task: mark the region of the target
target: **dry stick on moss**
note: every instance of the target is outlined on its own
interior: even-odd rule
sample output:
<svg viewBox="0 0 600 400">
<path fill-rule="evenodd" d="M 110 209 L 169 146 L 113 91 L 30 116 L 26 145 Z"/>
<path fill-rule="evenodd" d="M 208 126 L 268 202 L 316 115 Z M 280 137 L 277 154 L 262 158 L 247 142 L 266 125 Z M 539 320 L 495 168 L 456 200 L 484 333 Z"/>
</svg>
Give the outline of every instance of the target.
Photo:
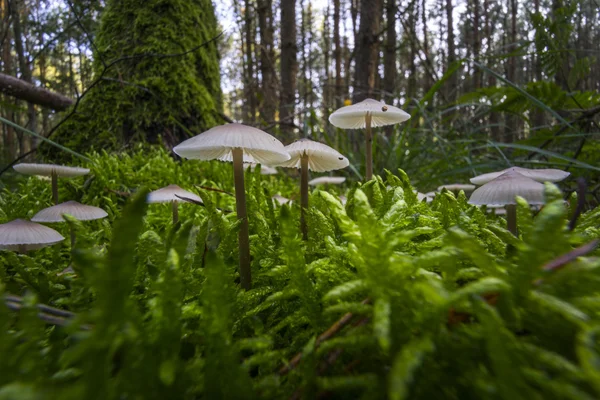
<svg viewBox="0 0 600 400">
<path fill-rule="evenodd" d="M 226 194 L 233 197 L 234 196 L 236 196 L 233 193 L 223 190 L 215 188 L 203 186 L 197 186 L 197 187 L 205 190 L 217 192 Z"/>
<path fill-rule="evenodd" d="M 585 198 L 587 187 L 585 179 L 580 177 L 577 180 L 578 187 L 577 190 L 578 199 L 577 197 L 577 205 L 572 217 L 567 228 L 571 231 L 573 231 L 576 225 L 578 217 L 579 217 L 585 206 Z"/>
<path fill-rule="evenodd" d="M 35 304 L 36 308 L 40 311 L 37 315 L 41 320 L 50 324 L 61 326 L 67 326 L 72 319 L 76 317 L 76 314 L 68 311 L 48 306 L 44 304 Z M 18 296 L 8 294 L 4 296 L 6 307 L 14 311 L 20 311 L 23 307 L 23 299 Z M 81 326 L 81 329 L 86 330 L 90 330 L 91 326 L 86 324 Z"/>
<path fill-rule="evenodd" d="M 576 248 L 569 252 L 545 264 L 542 268 L 543 271 L 555 271 L 562 268 L 569 263 L 573 261 L 579 257 L 581 257 L 595 250 L 600 242 L 600 240 L 596 239 L 595 240 Z M 541 283 L 541 281 L 539 282 L 536 281 L 536 283 Z"/>
<path fill-rule="evenodd" d="M 323 342 L 334 336 L 336 334 L 344 327 L 349 323 L 354 316 L 352 313 L 348 312 L 339 319 L 331 326 L 327 330 L 317 337 L 314 346 L 315 350 Z M 299 352 L 285 365 L 278 371 L 279 375 L 283 376 L 288 373 L 298 365 L 302 358 L 302 352 Z M 369 303 L 371 299 L 367 298 L 360 303 L 364 305 Z"/>
<path fill-rule="evenodd" d="M 206 207 L 206 205 L 201 202 L 195 200 L 190 198 L 185 197 L 175 194 L 175 196 L 181 199 L 190 203 L 204 207 Z M 233 211 L 228 209 L 224 209 L 216 207 L 214 207 L 218 210 L 224 213 L 232 213 Z"/>
</svg>

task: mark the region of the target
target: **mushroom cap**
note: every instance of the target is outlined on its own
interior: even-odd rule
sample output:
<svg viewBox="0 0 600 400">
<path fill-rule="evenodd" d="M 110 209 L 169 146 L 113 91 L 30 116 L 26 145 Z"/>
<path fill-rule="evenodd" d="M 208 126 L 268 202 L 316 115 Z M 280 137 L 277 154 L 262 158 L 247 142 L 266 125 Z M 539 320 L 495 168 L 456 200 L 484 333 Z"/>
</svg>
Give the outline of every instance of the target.
<svg viewBox="0 0 600 400">
<path fill-rule="evenodd" d="M 349 165 L 349 160 L 336 150 L 322 143 L 306 139 L 301 139 L 285 147 L 291 158 L 287 161 L 281 164 L 282 167 L 295 168 L 301 168 L 301 159 L 304 153 L 308 156 L 308 169 L 317 172 L 323 172 L 345 168 Z"/>
<path fill-rule="evenodd" d="M 537 204 L 545 204 L 544 193 L 544 185 L 515 171 L 508 171 L 480 187 L 473 192 L 469 200 L 469 204 L 495 206 L 502 206 L 516 203 L 515 196 L 523 197 L 530 205 Z"/>
<path fill-rule="evenodd" d="M 72 216 L 76 219 L 82 221 L 100 219 L 107 217 L 108 215 L 103 209 L 96 207 L 82 204 L 75 201 L 68 201 L 63 203 L 43 209 L 32 217 L 31 221 L 38 222 L 45 222 L 49 223 L 54 222 L 65 222 L 62 215 L 67 214 Z"/>
<path fill-rule="evenodd" d="M 272 195 L 272 199 L 280 205 L 281 205 L 288 203 L 293 201 L 278 194 L 273 196 Z"/>
<path fill-rule="evenodd" d="M 60 165 L 27 163 L 22 163 L 13 166 L 13 169 L 20 173 L 28 175 L 51 176 L 54 172 L 58 177 L 69 178 L 81 176 L 88 174 L 90 170 L 86 168 L 65 166 Z"/>
<path fill-rule="evenodd" d="M 342 184 L 346 179 L 345 177 L 325 176 L 321 177 L 320 177 L 310 180 L 308 184 L 313 186 L 325 184 Z"/>
<path fill-rule="evenodd" d="M 285 150 L 283 144 L 274 137 L 264 131 L 248 126 L 236 123 L 232 123 L 214 127 L 196 136 L 186 140 L 173 148 L 174 152 L 180 156 L 188 159 L 233 161 L 232 149 L 237 148 L 243 149 L 244 153 L 243 161 L 270 165 L 274 165 L 289 160 L 290 156 Z"/>
<path fill-rule="evenodd" d="M 471 192 L 475 190 L 476 186 L 471 184 L 465 184 L 453 183 L 455 184 L 450 184 L 442 185 L 437 188 L 438 192 L 445 188 L 446 189 L 450 191 L 458 191 L 462 190 L 466 192 Z"/>
<path fill-rule="evenodd" d="M 20 219 L 17 219 L 4 224 L 0 224 L 0 250 L 18 250 L 23 247 L 26 250 L 34 250 L 57 243 L 65 239 L 63 236 L 55 230 L 40 224 Z"/>
<path fill-rule="evenodd" d="M 147 203 L 162 203 L 175 201 L 176 202 L 186 202 L 176 195 L 183 197 L 191 199 L 196 201 L 202 203 L 202 199 L 197 195 L 191 192 L 187 191 L 183 189 L 177 185 L 172 184 L 163 188 L 150 192 L 147 196 Z"/>
<path fill-rule="evenodd" d="M 568 172 L 556 169 L 531 169 L 519 167 L 512 167 L 500 171 L 483 174 L 470 179 L 471 182 L 476 185 L 482 185 L 509 171 L 514 171 L 519 173 L 522 175 L 539 182 L 558 182 L 563 180 L 571 174 Z"/>
<path fill-rule="evenodd" d="M 351 105 L 342 107 L 331 114 L 328 121 L 335 126 L 344 129 L 361 129 L 366 127 L 366 122 L 365 118 L 368 113 L 372 115 L 371 126 L 374 127 L 389 125 L 403 122 L 409 119 L 410 115 L 404 111 L 398 108 L 373 99 L 366 99 L 361 102 Z"/>
<path fill-rule="evenodd" d="M 274 168 L 264 165 L 261 164 L 261 171 L 260 169 L 261 175 L 274 175 L 278 174 L 278 172 L 276 168 Z M 252 162 L 250 167 L 253 172 L 254 170 L 258 164 Z"/>
</svg>

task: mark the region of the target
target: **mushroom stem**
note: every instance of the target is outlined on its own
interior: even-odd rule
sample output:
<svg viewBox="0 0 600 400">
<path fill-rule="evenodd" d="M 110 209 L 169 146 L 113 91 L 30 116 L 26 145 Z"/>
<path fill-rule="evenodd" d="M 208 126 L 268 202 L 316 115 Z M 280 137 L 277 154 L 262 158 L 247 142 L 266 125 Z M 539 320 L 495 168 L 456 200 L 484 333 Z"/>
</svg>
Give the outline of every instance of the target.
<svg viewBox="0 0 600 400">
<path fill-rule="evenodd" d="M 173 225 L 177 224 L 179 218 L 178 209 L 178 202 L 174 200 L 173 202 L 172 200 L 172 211 L 173 221 Z"/>
<path fill-rule="evenodd" d="M 366 127 L 366 181 L 371 180 L 373 175 L 372 146 L 372 136 L 371 125 L 372 117 L 371 113 L 367 113 L 365 117 Z"/>
<path fill-rule="evenodd" d="M 242 289 L 249 290 L 251 287 L 251 275 L 250 262 L 249 239 L 249 232 L 245 198 L 243 159 L 243 151 L 240 147 L 232 149 L 234 176 L 234 181 L 236 200 L 236 208 L 237 216 L 241 221 L 240 227 L 238 232 L 239 248 L 239 270 Z"/>
<path fill-rule="evenodd" d="M 18 253 L 22 254 L 26 254 L 26 246 L 24 244 L 20 244 L 19 246 L 18 244 Z"/>
<path fill-rule="evenodd" d="M 510 204 L 505 206 L 507 212 L 506 217 L 507 215 L 507 228 L 513 235 L 518 236 L 517 225 L 517 212 L 516 205 L 514 204 Z"/>
<path fill-rule="evenodd" d="M 55 205 L 58 205 L 58 198 L 57 173 L 54 171 L 52 171 L 51 175 L 52 187 L 52 191 L 53 201 Z"/>
<path fill-rule="evenodd" d="M 301 158 L 301 219 L 301 228 L 304 240 L 308 240 L 308 234 L 306 222 L 306 217 L 305 213 L 308 208 L 308 156 L 305 152 Z"/>
</svg>

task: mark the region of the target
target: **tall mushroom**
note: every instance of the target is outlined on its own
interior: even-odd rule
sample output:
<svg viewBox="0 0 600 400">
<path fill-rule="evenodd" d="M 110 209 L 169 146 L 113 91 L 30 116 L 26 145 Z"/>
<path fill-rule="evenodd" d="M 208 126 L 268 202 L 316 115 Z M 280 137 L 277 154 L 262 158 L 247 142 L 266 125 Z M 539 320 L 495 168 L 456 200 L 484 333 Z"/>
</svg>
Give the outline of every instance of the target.
<svg viewBox="0 0 600 400">
<path fill-rule="evenodd" d="M 62 241 L 64 238 L 59 232 L 40 224 L 21 219 L 17 219 L 4 224 L 0 224 L 0 250 L 12 250 L 21 253 L 42 248 Z"/>
<path fill-rule="evenodd" d="M 366 128 L 366 180 L 372 179 L 373 172 L 372 159 L 372 135 L 371 128 L 399 123 L 409 119 L 410 115 L 404 111 L 398 108 L 373 99 L 366 99 L 361 102 L 340 108 L 330 115 L 329 119 L 330 123 L 337 127 L 344 129 L 359 129 Z"/>
<path fill-rule="evenodd" d="M 557 169 L 531 169 L 519 167 L 512 167 L 500 171 L 483 174 L 470 179 L 471 183 L 478 185 L 482 185 L 492 180 L 509 171 L 514 171 L 524 176 L 539 182 L 558 182 L 567 178 L 571 173 Z"/>
<path fill-rule="evenodd" d="M 305 213 L 308 208 L 308 180 L 309 170 L 320 172 L 324 172 L 344 168 L 349 165 L 348 159 L 334 149 L 324 144 L 306 139 L 301 139 L 285 147 L 290 156 L 290 160 L 280 164 L 280 166 L 301 169 L 301 227 L 304 240 L 308 240 L 308 234 L 305 217 Z"/>
<path fill-rule="evenodd" d="M 47 164 L 22 163 L 13 166 L 14 170 L 23 174 L 29 175 L 46 176 L 50 176 L 52 180 L 52 189 L 53 201 L 56 206 L 58 203 L 58 192 L 57 179 L 58 177 L 65 178 L 71 178 L 81 176 L 88 174 L 90 170 L 86 168 L 63 166 L 59 165 Z"/>
<path fill-rule="evenodd" d="M 544 193 L 544 185 L 513 170 L 510 170 L 483 185 L 473 192 L 468 202 L 475 205 L 502 206 L 506 206 L 507 224 L 507 229 L 517 237 L 517 227 L 516 196 L 523 197 L 531 205 L 545 204 Z"/>
<path fill-rule="evenodd" d="M 185 190 L 174 184 L 172 184 L 147 194 L 147 203 L 166 203 L 171 202 L 172 206 L 172 212 L 173 224 L 178 223 L 178 203 L 185 201 L 181 198 L 190 199 L 196 202 L 202 203 L 202 199 L 194 193 Z"/>
<path fill-rule="evenodd" d="M 65 222 L 63 215 L 67 214 L 72 216 L 76 219 L 81 221 L 101 219 L 107 217 L 108 215 L 102 208 L 82 204 L 75 201 L 68 201 L 57 205 L 43 209 L 37 213 L 32 217 L 31 221 L 43 223 L 58 223 Z M 71 248 L 73 248 L 75 243 L 75 234 L 71 226 L 70 231 Z"/>
<path fill-rule="evenodd" d="M 175 153 L 182 157 L 191 159 L 208 160 L 216 159 L 222 161 L 233 162 L 237 217 L 241 220 L 238 236 L 239 242 L 239 265 L 241 284 L 243 288 L 247 290 L 251 288 L 251 279 L 249 241 L 248 222 L 246 208 L 244 182 L 244 162 L 254 162 L 269 165 L 275 165 L 289 160 L 290 156 L 285 150 L 283 144 L 267 133 L 258 129 L 240 124 L 233 123 L 215 127 L 181 143 L 173 149 Z"/>
</svg>

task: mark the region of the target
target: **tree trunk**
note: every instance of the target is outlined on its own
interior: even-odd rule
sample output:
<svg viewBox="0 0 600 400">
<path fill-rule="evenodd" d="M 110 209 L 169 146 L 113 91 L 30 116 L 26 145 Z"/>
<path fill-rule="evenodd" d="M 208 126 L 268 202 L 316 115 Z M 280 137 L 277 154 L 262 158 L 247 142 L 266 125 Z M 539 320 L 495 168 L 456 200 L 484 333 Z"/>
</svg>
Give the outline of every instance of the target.
<svg viewBox="0 0 600 400">
<path fill-rule="evenodd" d="M 6 21 L 7 25 L 3 27 L 2 32 L 5 32 L 5 37 L 2 43 L 2 53 L 3 71 L 7 74 L 13 74 L 11 47 L 10 45 L 12 40 L 8 16 L 9 10 L 9 0 L 0 0 L 0 8 L 2 21 Z M 12 160 L 16 158 L 16 136 L 14 130 L 11 126 L 6 125 L 5 130 L 4 143 L 6 159 Z M 10 120 L 14 120 L 13 112 L 7 110 L 4 115 Z"/>
<path fill-rule="evenodd" d="M 455 50 L 455 39 L 453 25 L 453 9 L 452 0 L 446 0 L 445 11 L 446 11 L 447 29 L 447 63 L 446 70 L 454 63 L 456 59 Z M 448 80 L 447 89 L 447 94 L 446 98 L 450 101 L 454 101 L 457 91 L 457 76 L 455 72 Z"/>
<path fill-rule="evenodd" d="M 493 46 L 493 31 L 490 13 L 490 7 L 489 0 L 484 0 L 484 6 L 483 4 L 484 14 L 485 34 L 487 43 L 486 52 L 487 55 L 491 55 Z M 491 139 L 495 141 L 501 141 L 498 116 L 496 112 L 492 110 L 489 116 L 489 120 L 490 130 L 489 134 Z M 491 88 L 496 87 L 496 78 L 491 74 L 487 74 L 487 86 Z M 488 66 L 493 69 L 493 64 Z"/>
<path fill-rule="evenodd" d="M 293 133 L 295 105 L 296 101 L 296 77 L 298 68 L 296 55 L 298 50 L 296 39 L 296 0 L 281 0 L 281 58 L 280 63 L 281 73 L 281 86 L 279 112 L 279 116 L 281 129 L 287 139 L 291 139 Z"/>
<path fill-rule="evenodd" d="M 35 104 L 55 110 L 60 111 L 66 110 L 70 106 L 73 104 L 73 100 L 61 94 L 53 92 L 42 87 L 38 87 L 26 81 L 1 73 L 0 74 L 0 93 L 20 99 L 32 104 Z"/>
<path fill-rule="evenodd" d="M 429 45 L 428 34 L 428 30 L 427 28 L 428 22 L 426 10 L 426 0 L 422 0 L 421 7 L 422 30 L 423 38 L 423 50 L 425 59 L 429 64 L 430 60 Z M 426 93 L 430 88 L 432 84 L 430 76 L 430 72 L 424 75 L 424 83 L 423 92 Z"/>
<path fill-rule="evenodd" d="M 396 0 L 387 0 L 386 9 L 386 39 L 384 51 L 384 63 L 383 98 L 387 104 L 392 104 L 395 92 L 396 70 L 396 48 L 397 44 L 396 23 L 396 17 L 397 7 Z"/>
<path fill-rule="evenodd" d="M 354 103 L 359 102 L 368 97 L 373 97 L 374 93 L 375 73 L 376 73 L 378 53 L 379 47 L 378 38 L 382 5 L 382 0 L 361 0 L 360 8 L 360 22 L 356 46 L 355 70 L 353 100 Z"/>
<path fill-rule="evenodd" d="M 479 0 L 472 0 L 473 16 L 473 57 L 475 61 L 479 61 L 481 44 L 480 33 L 480 19 Z M 473 86 L 475 90 L 479 89 L 481 86 L 481 71 L 476 67 L 473 72 Z"/>
<path fill-rule="evenodd" d="M 253 50 L 255 39 L 254 35 L 253 22 L 252 5 L 251 0 L 245 0 L 244 19 L 244 30 L 246 41 L 245 53 L 246 63 L 245 91 L 246 93 L 245 98 L 248 103 L 248 114 L 246 117 L 246 122 L 250 124 L 254 123 L 256 119 L 256 112 L 257 108 L 256 99 L 256 89 L 254 73 L 254 61 Z"/>
<path fill-rule="evenodd" d="M 333 90 L 332 89 L 330 69 L 330 20 L 329 22 L 330 11 L 329 4 L 327 4 L 325 11 L 323 26 L 323 42 L 324 64 L 324 74 L 323 97 L 322 105 L 323 107 L 323 126 L 327 126 L 331 108 L 332 107 L 332 103 L 331 99 Z"/>
<path fill-rule="evenodd" d="M 333 18 L 333 36 L 334 48 L 335 70 L 335 88 L 334 92 L 336 109 L 342 106 L 343 102 L 343 84 L 341 71 L 342 69 L 342 51 L 340 37 L 340 0 L 333 0 L 334 7 Z"/>
<path fill-rule="evenodd" d="M 275 112 L 277 108 L 277 85 L 274 65 L 275 61 L 273 35 L 274 31 L 273 20 L 272 0 L 258 0 L 258 7 L 257 11 L 258 15 L 261 46 L 260 66 L 262 75 L 261 88 L 263 96 L 260 109 L 263 122 L 266 127 L 275 122 Z"/>
</svg>

